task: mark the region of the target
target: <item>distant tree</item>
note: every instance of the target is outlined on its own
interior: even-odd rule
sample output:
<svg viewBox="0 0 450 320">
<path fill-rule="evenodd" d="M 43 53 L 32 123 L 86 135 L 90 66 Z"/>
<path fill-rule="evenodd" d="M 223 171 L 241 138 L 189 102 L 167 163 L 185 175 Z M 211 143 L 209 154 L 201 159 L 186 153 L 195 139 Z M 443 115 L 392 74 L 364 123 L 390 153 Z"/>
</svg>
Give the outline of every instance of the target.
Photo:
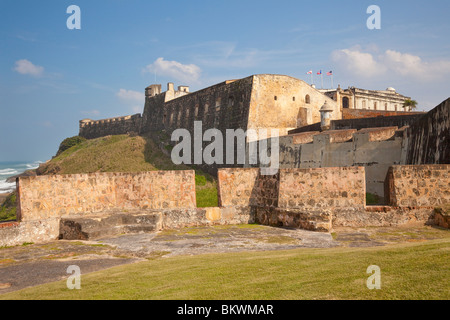
<svg viewBox="0 0 450 320">
<path fill-rule="evenodd" d="M 409 108 L 409 110 L 415 110 L 417 107 L 417 101 L 410 99 L 406 99 L 403 104 L 403 108 L 404 108 L 406 112 L 406 108 Z"/>
</svg>

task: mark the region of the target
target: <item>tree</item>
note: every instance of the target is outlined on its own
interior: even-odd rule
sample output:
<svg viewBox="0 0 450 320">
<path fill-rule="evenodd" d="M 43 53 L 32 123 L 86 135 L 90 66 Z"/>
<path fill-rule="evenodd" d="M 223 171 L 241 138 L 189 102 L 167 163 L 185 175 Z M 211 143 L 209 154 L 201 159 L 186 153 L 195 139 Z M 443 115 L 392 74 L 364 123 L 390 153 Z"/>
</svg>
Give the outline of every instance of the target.
<svg viewBox="0 0 450 320">
<path fill-rule="evenodd" d="M 410 112 L 411 110 L 415 110 L 417 107 L 417 101 L 410 99 L 406 99 L 403 104 L 403 108 L 405 108 L 405 110 L 409 107 Z"/>
</svg>

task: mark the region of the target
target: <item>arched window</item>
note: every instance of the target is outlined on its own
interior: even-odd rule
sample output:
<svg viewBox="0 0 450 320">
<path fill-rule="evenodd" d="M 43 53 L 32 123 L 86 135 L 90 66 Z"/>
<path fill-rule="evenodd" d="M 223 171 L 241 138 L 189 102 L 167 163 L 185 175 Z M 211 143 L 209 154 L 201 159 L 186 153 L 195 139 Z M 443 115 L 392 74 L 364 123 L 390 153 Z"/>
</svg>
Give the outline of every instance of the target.
<svg viewBox="0 0 450 320">
<path fill-rule="evenodd" d="M 349 99 L 348 97 L 344 97 L 342 100 L 342 104 L 343 108 L 349 108 Z"/>
<path fill-rule="evenodd" d="M 364 99 L 362 102 L 362 109 L 366 109 L 366 102 Z"/>
<path fill-rule="evenodd" d="M 385 103 L 385 111 L 389 110 L 388 109 L 388 105 L 389 104 Z"/>
<path fill-rule="evenodd" d="M 305 102 L 306 104 L 310 104 L 311 102 L 310 97 L 311 96 L 307 95 L 305 97 Z"/>
<path fill-rule="evenodd" d="M 206 119 L 207 117 L 209 108 L 209 104 L 207 102 L 204 107 L 204 118 Z"/>
<path fill-rule="evenodd" d="M 374 102 L 374 110 L 377 110 L 377 102 Z"/>
<path fill-rule="evenodd" d="M 199 106 L 197 103 L 195 106 L 195 115 L 194 113 L 195 118 L 196 120 L 198 116 Z"/>
</svg>

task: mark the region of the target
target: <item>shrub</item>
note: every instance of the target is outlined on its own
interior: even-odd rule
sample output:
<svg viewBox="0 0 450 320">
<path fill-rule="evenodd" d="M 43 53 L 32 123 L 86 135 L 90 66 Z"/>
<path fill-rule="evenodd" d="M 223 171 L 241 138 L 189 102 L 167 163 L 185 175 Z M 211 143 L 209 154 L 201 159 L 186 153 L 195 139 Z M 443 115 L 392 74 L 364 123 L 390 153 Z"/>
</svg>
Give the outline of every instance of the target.
<svg viewBox="0 0 450 320">
<path fill-rule="evenodd" d="M 82 137 L 78 136 L 74 136 L 74 137 L 67 138 L 60 144 L 59 149 L 56 155 L 57 156 L 59 155 L 66 150 L 85 141 L 86 141 L 86 139 Z"/>
</svg>

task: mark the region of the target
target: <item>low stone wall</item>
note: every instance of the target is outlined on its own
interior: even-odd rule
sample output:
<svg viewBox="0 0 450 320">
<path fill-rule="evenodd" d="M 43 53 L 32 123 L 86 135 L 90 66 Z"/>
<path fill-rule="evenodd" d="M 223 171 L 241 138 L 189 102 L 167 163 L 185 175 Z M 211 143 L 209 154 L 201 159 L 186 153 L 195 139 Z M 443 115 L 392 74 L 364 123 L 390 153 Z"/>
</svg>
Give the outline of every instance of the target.
<svg viewBox="0 0 450 320">
<path fill-rule="evenodd" d="M 196 208 L 195 179 L 195 171 L 159 171 L 157 172 L 127 173 L 102 173 L 42 176 L 20 178 L 18 184 L 19 221 L 28 221 L 39 220 L 68 215 L 101 213 L 114 210 L 159 209 Z"/>
<path fill-rule="evenodd" d="M 448 165 L 416 165 L 392 166 L 387 173 L 385 184 L 385 197 L 388 201 L 389 205 L 397 207 L 433 207 L 442 205 L 450 202 L 450 164 Z"/>
<path fill-rule="evenodd" d="M 60 219 L 58 218 L 50 218 L 52 219 L 39 220 L 24 222 L 8 222 L 0 223 L 0 247 L 19 245 L 26 243 L 40 243 L 57 239 L 59 235 Z"/>
<path fill-rule="evenodd" d="M 360 208 L 365 208 L 365 172 L 364 167 L 344 167 L 340 168 L 326 168 L 304 169 L 280 169 L 279 201 L 277 205 L 281 208 L 313 209 L 345 207 Z"/>
</svg>

